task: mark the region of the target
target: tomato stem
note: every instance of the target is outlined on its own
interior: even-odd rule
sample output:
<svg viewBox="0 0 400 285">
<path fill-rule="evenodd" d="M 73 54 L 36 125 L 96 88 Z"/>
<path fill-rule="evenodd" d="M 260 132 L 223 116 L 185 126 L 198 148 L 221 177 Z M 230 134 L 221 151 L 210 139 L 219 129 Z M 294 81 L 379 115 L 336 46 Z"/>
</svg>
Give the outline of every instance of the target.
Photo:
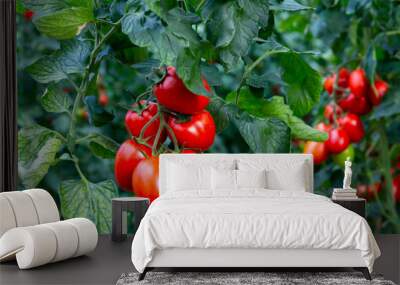
<svg viewBox="0 0 400 285">
<path fill-rule="evenodd" d="M 157 150 L 159 141 L 163 130 L 164 128 L 164 117 L 162 113 L 162 112 L 159 111 L 153 118 L 158 114 L 160 118 L 160 124 L 156 134 L 156 136 L 153 143 L 152 150 L 152 155 L 154 156 L 158 154 Z"/>
<path fill-rule="evenodd" d="M 139 134 L 139 139 L 143 140 L 146 138 L 143 138 L 145 132 L 148 127 L 160 117 L 160 112 L 157 112 L 149 121 L 145 123 L 145 124 L 141 130 Z"/>
<path fill-rule="evenodd" d="M 167 124 L 165 124 L 165 127 L 166 129 L 169 134 L 174 146 L 174 150 L 175 152 L 179 152 L 179 147 L 176 136 L 171 127 Z"/>
</svg>

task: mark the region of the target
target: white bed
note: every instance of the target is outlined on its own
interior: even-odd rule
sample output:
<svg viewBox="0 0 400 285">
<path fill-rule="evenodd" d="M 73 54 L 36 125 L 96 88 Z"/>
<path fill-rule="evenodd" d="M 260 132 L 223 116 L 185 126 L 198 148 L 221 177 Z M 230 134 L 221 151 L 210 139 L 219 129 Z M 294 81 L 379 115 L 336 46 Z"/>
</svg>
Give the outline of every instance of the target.
<svg viewBox="0 0 400 285">
<path fill-rule="evenodd" d="M 160 197 L 154 201 L 140 224 L 132 245 L 132 262 L 143 278 L 148 269 L 156 267 L 345 267 L 362 268 L 364 275 L 368 278 L 373 266 L 374 260 L 381 254 L 367 222 L 360 216 L 332 202 L 328 198 L 313 194 L 313 172 L 312 157 L 308 155 L 294 154 L 212 154 L 190 155 L 169 154 L 160 156 Z M 235 174 L 235 186 L 224 182 L 225 173 Z M 260 179 L 265 171 L 266 187 L 257 187 Z M 229 180 L 229 174 L 225 180 Z"/>
</svg>

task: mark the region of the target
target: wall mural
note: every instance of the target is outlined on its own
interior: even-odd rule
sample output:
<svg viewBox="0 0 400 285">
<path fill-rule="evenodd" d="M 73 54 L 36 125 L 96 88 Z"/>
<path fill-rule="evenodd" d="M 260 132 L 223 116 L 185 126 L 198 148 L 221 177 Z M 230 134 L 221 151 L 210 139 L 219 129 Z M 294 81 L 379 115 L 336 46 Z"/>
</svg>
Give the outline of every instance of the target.
<svg viewBox="0 0 400 285">
<path fill-rule="evenodd" d="M 100 233 L 110 232 L 111 218 L 111 197 L 137 195 L 155 199 L 158 194 L 158 157 L 160 153 L 240 152 L 273 153 L 303 152 L 313 154 L 315 166 L 315 193 L 330 196 L 334 187 L 340 187 L 343 180 L 344 161 L 349 157 L 353 162 L 353 187 L 357 187 L 358 195 L 367 199 L 367 214 L 370 225 L 377 232 L 400 233 L 400 61 L 400 4 L 394 1 L 377 0 L 363 1 L 274 0 L 242 1 L 186 1 L 136 0 L 40 1 L 24 0 L 18 2 L 17 34 L 18 88 L 19 104 L 18 119 L 19 189 L 42 187 L 53 195 L 64 218 L 87 217 L 96 223 Z"/>
</svg>

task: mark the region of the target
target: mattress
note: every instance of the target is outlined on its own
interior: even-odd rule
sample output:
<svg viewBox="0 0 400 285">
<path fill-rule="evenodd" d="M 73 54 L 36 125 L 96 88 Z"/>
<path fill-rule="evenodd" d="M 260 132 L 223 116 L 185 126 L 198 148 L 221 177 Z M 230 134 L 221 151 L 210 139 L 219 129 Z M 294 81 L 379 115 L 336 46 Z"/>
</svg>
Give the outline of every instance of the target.
<svg viewBox="0 0 400 285">
<path fill-rule="evenodd" d="M 326 197 L 306 192 L 257 189 L 243 189 L 239 191 L 222 191 L 208 194 L 203 191 L 201 195 L 196 191 L 187 191 L 166 193 L 154 201 L 141 222 L 132 244 L 132 261 L 136 269 L 141 273 L 152 260 L 156 250 L 170 249 L 174 248 L 183 249 L 308 249 L 359 250 L 366 266 L 372 271 L 374 260 L 379 256 L 380 252 L 369 226 L 364 218 L 332 202 Z"/>
</svg>

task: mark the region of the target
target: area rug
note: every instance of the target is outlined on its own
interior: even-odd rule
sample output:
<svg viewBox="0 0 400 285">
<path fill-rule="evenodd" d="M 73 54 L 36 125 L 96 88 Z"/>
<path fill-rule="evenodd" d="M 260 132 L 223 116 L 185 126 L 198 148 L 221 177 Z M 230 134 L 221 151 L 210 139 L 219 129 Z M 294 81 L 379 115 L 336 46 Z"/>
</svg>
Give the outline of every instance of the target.
<svg viewBox="0 0 400 285">
<path fill-rule="evenodd" d="M 229 285 L 264 284 L 271 285 L 295 285 L 299 284 L 350 285 L 364 284 L 389 285 L 396 285 L 392 281 L 384 280 L 381 276 L 373 275 L 373 281 L 366 280 L 360 272 L 320 272 L 316 273 L 312 272 L 148 272 L 144 280 L 138 282 L 138 273 L 132 273 L 122 274 L 116 284 L 119 285 L 153 284 L 162 285 L 166 284 L 173 285 L 198 284 Z"/>
</svg>

